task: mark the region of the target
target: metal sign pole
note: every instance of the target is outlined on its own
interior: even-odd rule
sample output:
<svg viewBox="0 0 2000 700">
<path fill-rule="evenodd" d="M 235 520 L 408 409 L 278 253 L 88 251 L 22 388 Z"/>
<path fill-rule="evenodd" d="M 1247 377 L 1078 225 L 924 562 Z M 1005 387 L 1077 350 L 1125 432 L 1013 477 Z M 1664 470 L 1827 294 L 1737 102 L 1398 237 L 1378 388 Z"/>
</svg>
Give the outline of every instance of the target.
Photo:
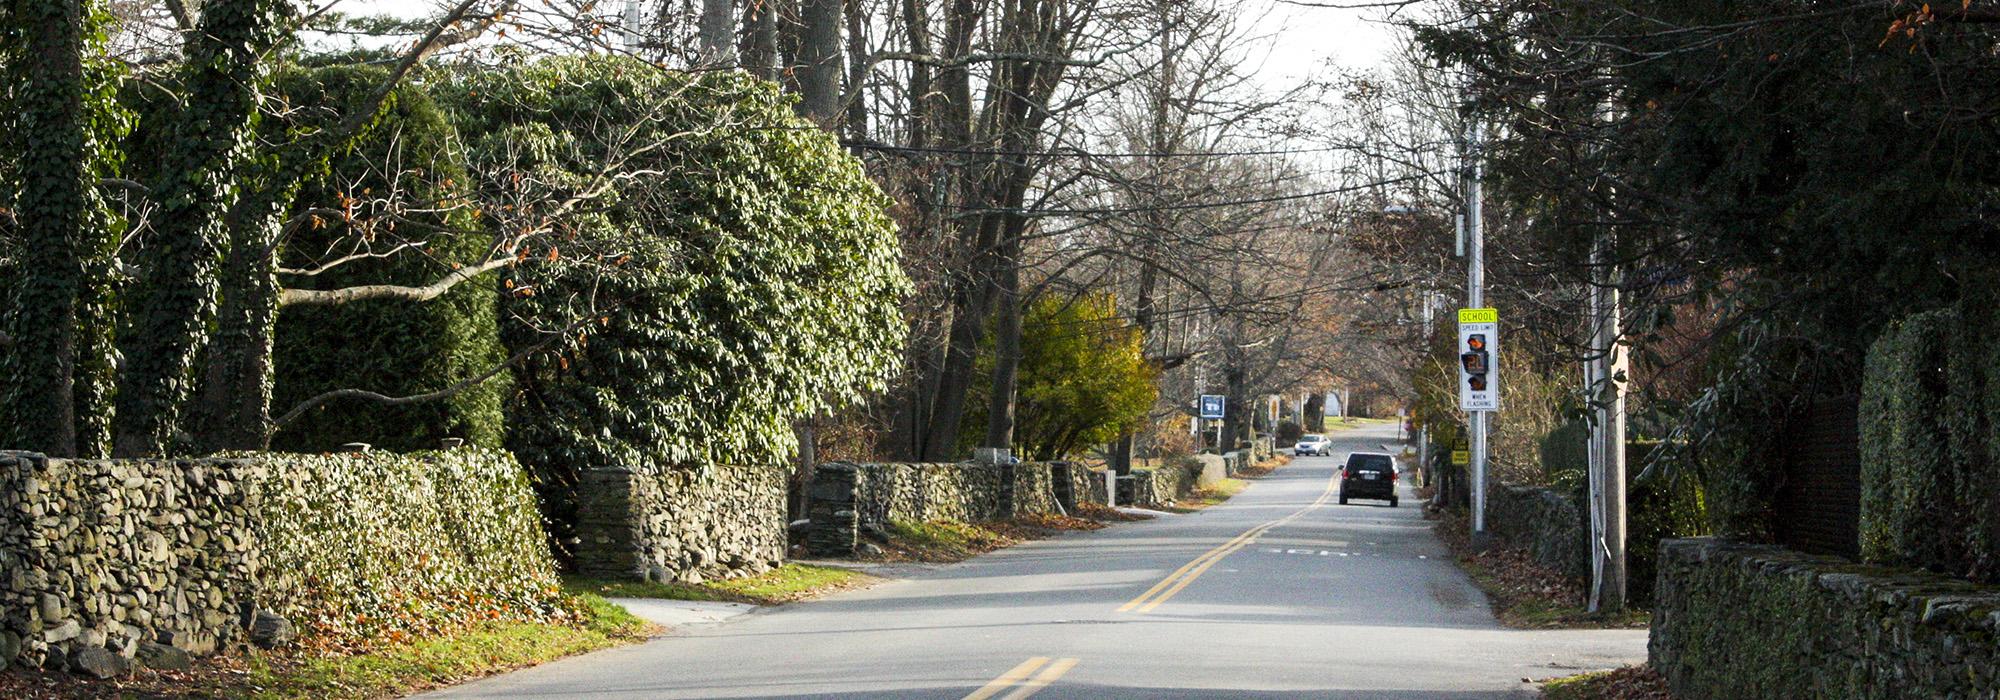
<svg viewBox="0 0 2000 700">
<path fill-rule="evenodd" d="M 1468 308 L 1479 309 L 1486 307 L 1484 298 L 1483 237 L 1483 125 L 1475 115 L 1471 122 L 1467 148 L 1471 163 L 1471 175 L 1467 197 Z M 1488 411 L 1479 410 L 1471 414 L 1471 456 L 1473 476 L 1473 500 L 1472 533 L 1475 538 L 1482 538 L 1487 534 L 1485 524 L 1487 484 Z"/>
</svg>

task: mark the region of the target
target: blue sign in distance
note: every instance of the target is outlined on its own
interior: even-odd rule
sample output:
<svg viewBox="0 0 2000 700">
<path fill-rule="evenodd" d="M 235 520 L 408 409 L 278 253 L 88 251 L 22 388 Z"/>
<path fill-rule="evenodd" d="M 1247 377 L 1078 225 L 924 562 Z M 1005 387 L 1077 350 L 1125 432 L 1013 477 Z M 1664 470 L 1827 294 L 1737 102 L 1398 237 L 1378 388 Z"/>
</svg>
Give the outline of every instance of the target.
<svg viewBox="0 0 2000 700">
<path fill-rule="evenodd" d="M 1201 395 L 1200 400 L 1200 417 L 1204 419 L 1221 419 L 1225 417 L 1226 397 L 1222 395 Z"/>
</svg>

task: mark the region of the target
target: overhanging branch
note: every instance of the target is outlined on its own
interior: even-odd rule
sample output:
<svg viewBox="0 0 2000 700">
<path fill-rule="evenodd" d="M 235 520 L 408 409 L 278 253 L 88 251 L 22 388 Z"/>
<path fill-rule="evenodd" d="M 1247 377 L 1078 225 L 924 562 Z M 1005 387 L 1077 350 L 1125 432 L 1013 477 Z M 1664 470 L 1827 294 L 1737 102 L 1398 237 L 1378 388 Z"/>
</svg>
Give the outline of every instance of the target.
<svg viewBox="0 0 2000 700">
<path fill-rule="evenodd" d="M 364 285 L 331 290 L 285 289 L 280 293 L 279 307 L 297 305 L 336 305 L 371 299 L 395 299 L 418 302 L 431 300 L 449 291 L 457 285 L 487 272 L 507 266 L 515 260 L 511 257 L 496 257 L 478 265 L 459 268 L 430 284 L 422 286 L 380 285 Z"/>
</svg>

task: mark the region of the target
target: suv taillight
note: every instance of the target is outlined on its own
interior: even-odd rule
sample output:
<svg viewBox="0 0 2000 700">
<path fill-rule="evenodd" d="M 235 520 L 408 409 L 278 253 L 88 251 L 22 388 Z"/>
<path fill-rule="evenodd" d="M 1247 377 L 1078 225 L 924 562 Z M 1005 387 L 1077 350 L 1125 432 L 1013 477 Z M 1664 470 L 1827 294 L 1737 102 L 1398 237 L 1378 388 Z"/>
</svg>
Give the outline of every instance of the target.
<svg viewBox="0 0 2000 700">
<path fill-rule="evenodd" d="M 1344 468 L 1341 473 L 1341 479 L 1347 479 L 1351 478 L 1351 471 Z"/>
</svg>

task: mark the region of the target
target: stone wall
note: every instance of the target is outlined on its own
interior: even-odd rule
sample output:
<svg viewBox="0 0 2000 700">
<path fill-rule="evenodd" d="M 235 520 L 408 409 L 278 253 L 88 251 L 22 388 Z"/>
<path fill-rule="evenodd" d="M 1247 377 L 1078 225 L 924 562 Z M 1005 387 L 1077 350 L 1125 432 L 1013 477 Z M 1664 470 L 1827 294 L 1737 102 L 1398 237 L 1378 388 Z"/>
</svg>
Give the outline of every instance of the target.
<svg viewBox="0 0 2000 700">
<path fill-rule="evenodd" d="M 856 510 L 864 523 L 883 524 L 893 521 L 918 523 L 939 520 L 978 522 L 1011 517 L 1011 488 L 1015 482 L 1011 467 L 968 463 L 873 463 L 856 465 Z"/>
<path fill-rule="evenodd" d="M 1489 495 L 1487 524 L 1496 541 L 1503 546 L 1527 551 L 1543 566 L 1575 578 L 1587 578 L 1590 574 L 1589 549 L 1589 526 L 1586 512 L 1579 503 L 1550 488 L 1496 484 Z"/>
<path fill-rule="evenodd" d="M 1190 458 L 1150 469 L 1133 469 L 1130 479 L 1120 479 L 1120 502 L 1139 507 L 1156 507 L 1176 502 L 1190 496 L 1198 485 L 1202 468 L 1201 463 Z"/>
<path fill-rule="evenodd" d="M 1093 470 L 1083 465 L 1069 462 L 1055 462 L 1049 464 L 1055 499 L 1065 512 L 1073 514 L 1082 503 L 1108 504 L 1106 474 L 1105 470 Z"/>
<path fill-rule="evenodd" d="M 1684 698 L 1824 698 L 1831 699 L 1944 698 L 1989 699 L 2000 695 L 2000 588 L 1930 574 L 1849 563 L 1839 559 L 1797 553 L 1774 546 L 1738 544 L 1705 538 L 1661 541 L 1658 586 L 1650 644 L 1650 664 L 1664 675 L 1676 696 Z"/>
<path fill-rule="evenodd" d="M 951 463 L 857 463 L 832 462 L 819 465 L 809 488 L 808 517 L 813 521 L 806 537 L 808 550 L 816 556 L 849 556 L 856 550 L 861 531 L 897 522 L 925 522 L 943 520 L 978 522 L 1004 519 L 1032 513 L 1058 513 L 1059 502 L 1056 479 L 1062 478 L 1072 494 L 1085 493 L 1088 469 L 1039 463 L 1007 464 Z M 1094 496 L 1103 491 L 1101 486 L 1087 492 Z"/>
<path fill-rule="evenodd" d="M 670 467 L 592 469 L 581 472 L 577 486 L 578 518 L 575 554 L 578 572 L 590 576 L 693 583 L 759 574 L 781 565 L 786 554 L 786 472 L 776 467 L 684 466 Z"/>
<path fill-rule="evenodd" d="M 362 636 L 397 630 L 418 635 L 458 622 L 488 618 L 533 619 L 552 611 L 556 579 L 532 492 L 520 466 L 504 452 L 471 449 L 413 454 L 308 455 L 258 454 L 233 459 L 92 461 L 53 459 L 34 453 L 0 452 L 0 668 L 12 663 L 58 667 L 103 676 L 124 672 L 137 657 L 157 666 L 184 663 L 187 656 L 253 641 L 267 646 L 285 643 L 293 633 Z"/>
</svg>

